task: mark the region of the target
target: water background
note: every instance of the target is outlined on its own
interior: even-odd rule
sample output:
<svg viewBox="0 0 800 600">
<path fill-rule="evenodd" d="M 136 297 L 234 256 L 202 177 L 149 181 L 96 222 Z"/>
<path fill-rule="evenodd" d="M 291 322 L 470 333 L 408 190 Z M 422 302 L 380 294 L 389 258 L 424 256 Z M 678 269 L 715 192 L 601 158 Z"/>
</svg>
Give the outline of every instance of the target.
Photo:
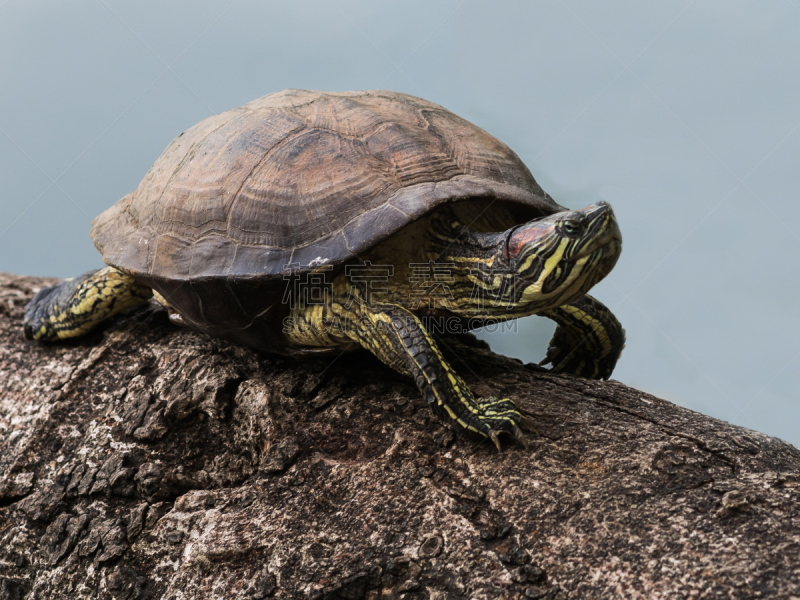
<svg viewBox="0 0 800 600">
<path fill-rule="evenodd" d="M 800 298 L 800 13 L 799 0 L 633 2 L 628 0 L 500 1 L 457 0 L 386 2 L 340 0 L 283 2 L 244 0 L 233 1 L 0 0 L 0 271 L 68 277 L 102 265 L 88 235 L 90 220 L 133 188 L 172 138 L 201 119 L 286 87 L 333 90 L 385 88 L 406 92 L 437 102 L 494 134 L 518 153 L 541 184 L 559 203 L 576 209 L 603 198 L 614 206 L 624 237 L 624 252 L 613 273 L 592 292 L 614 310 L 627 330 L 628 344 L 614 375 L 618 380 L 706 414 L 781 437 L 799 446 Z M 549 321 L 533 317 L 519 322 L 518 332 L 486 335 L 495 350 L 538 363 L 554 327 Z"/>
</svg>

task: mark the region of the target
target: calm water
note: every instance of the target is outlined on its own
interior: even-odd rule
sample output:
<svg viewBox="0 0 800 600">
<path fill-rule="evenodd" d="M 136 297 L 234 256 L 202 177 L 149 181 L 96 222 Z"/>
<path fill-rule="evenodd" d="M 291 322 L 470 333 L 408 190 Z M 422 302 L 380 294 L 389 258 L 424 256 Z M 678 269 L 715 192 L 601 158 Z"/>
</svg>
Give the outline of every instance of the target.
<svg viewBox="0 0 800 600">
<path fill-rule="evenodd" d="M 628 342 L 615 378 L 707 414 L 800 443 L 797 382 L 800 369 L 800 204 L 795 200 L 800 188 L 800 4 L 785 0 L 624 2 L 458 1 L 385 3 L 332 0 L 323 2 L 55 1 L 0 0 L 0 270 L 37 275 L 71 276 L 101 264 L 88 236 L 89 220 L 134 187 L 176 133 L 209 116 L 286 87 L 338 90 L 388 88 L 426 97 L 480 125 L 516 150 L 546 190 L 564 205 L 577 208 L 603 198 L 614 205 L 624 236 L 624 252 L 615 270 L 593 293 L 615 310 L 627 330 Z M 487 336 L 495 350 L 535 362 L 542 358 L 553 326 L 543 318 L 521 320 L 518 332 Z"/>
</svg>

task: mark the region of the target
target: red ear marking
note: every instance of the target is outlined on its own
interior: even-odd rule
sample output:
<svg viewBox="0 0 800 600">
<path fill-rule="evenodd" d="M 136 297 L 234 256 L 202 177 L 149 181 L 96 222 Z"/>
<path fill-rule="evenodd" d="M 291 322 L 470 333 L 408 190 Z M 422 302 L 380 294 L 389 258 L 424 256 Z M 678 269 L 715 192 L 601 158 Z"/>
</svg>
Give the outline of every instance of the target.
<svg viewBox="0 0 800 600">
<path fill-rule="evenodd" d="M 506 259 L 517 257 L 523 247 L 527 244 L 538 240 L 552 233 L 554 227 L 554 223 L 531 223 L 522 226 L 512 232 L 507 241 L 504 254 Z"/>
</svg>

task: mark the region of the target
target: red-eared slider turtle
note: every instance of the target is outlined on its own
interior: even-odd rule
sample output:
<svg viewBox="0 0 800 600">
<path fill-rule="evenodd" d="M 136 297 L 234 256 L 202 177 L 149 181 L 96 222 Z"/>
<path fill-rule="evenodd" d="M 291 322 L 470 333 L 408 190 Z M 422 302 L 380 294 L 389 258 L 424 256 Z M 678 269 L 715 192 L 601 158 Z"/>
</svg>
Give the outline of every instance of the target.
<svg viewBox="0 0 800 600">
<path fill-rule="evenodd" d="M 362 346 L 400 373 L 411 376 L 437 416 L 498 442 L 497 433 L 508 433 L 519 439 L 525 421 L 510 399 L 476 398 L 444 358 L 430 329 L 442 326 L 449 332 L 534 314 L 547 316 L 559 323 L 545 360 L 557 372 L 608 379 L 624 345 L 624 331 L 608 309 L 585 293 L 615 265 L 621 249 L 621 237 L 610 205 L 598 202 L 581 210 L 565 210 L 543 191 L 514 152 L 486 132 L 437 105 L 405 94 L 382 91 L 331 93 L 287 89 L 205 120 L 175 138 L 135 190 L 94 220 L 91 234 L 108 267 L 40 291 L 25 310 L 25 336 L 46 341 L 81 335 L 106 318 L 147 301 L 153 295 L 168 308 L 173 319 L 203 332 L 272 353 L 301 354 Z"/>
</svg>

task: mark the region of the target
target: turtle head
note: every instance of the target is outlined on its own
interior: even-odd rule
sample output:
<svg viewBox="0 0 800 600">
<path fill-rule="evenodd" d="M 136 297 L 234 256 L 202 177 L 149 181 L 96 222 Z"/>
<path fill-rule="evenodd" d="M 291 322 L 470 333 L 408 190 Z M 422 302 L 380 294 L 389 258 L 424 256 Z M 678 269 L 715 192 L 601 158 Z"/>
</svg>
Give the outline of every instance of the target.
<svg viewBox="0 0 800 600">
<path fill-rule="evenodd" d="M 557 213 L 516 227 L 507 232 L 504 255 L 510 269 L 515 274 L 516 299 L 519 304 L 539 311 L 560 306 L 586 294 L 589 289 L 607 275 L 615 265 L 621 251 L 621 235 L 613 211 L 608 203 L 600 202 L 578 210 Z"/>
</svg>

